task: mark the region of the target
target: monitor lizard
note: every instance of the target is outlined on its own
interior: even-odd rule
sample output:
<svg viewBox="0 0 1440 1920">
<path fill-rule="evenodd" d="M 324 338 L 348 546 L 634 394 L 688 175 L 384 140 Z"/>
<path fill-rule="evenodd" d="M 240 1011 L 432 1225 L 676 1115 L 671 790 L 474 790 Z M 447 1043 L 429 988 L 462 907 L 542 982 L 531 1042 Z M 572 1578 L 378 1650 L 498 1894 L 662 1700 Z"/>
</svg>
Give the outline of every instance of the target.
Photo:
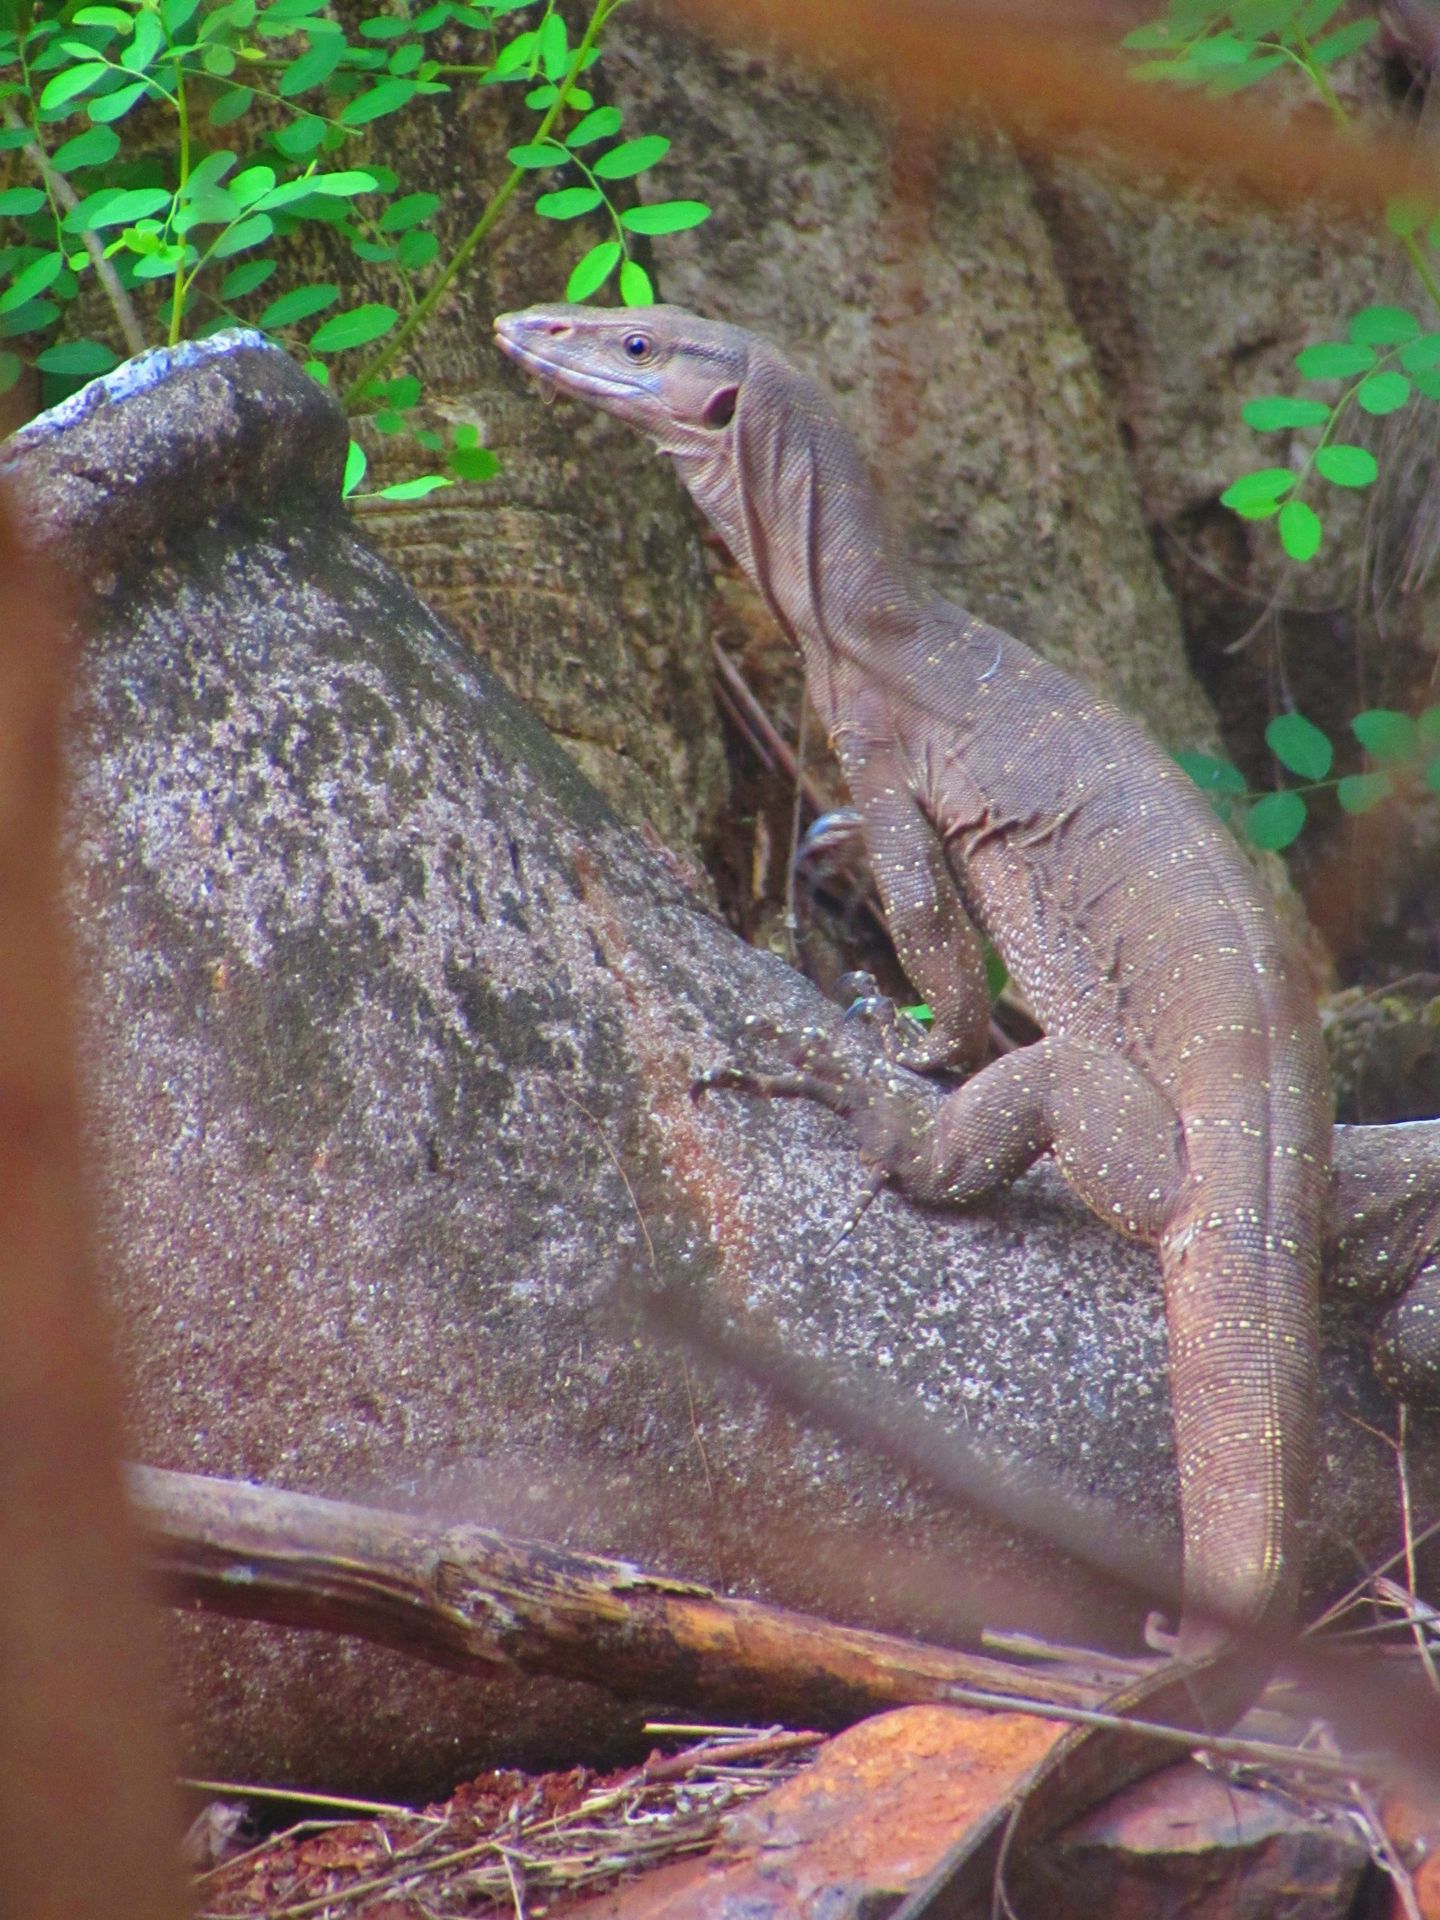
<svg viewBox="0 0 1440 1920">
<path fill-rule="evenodd" d="M 705 1083 L 818 1100 L 850 1122 L 868 1159 L 918 1201 L 975 1202 L 1049 1152 L 1081 1199 L 1119 1230 L 1157 1245 L 1163 1274 L 1182 1529 L 1184 1605 L 1175 1661 L 1111 1703 L 1119 1713 L 1218 1732 L 1248 1707 L 1266 1678 L 1254 1647 L 1293 1619 L 1315 1451 L 1317 1287 L 1326 1234 L 1343 1242 L 1352 1269 L 1373 1257 L 1386 1222 L 1405 1216 L 1413 1245 L 1387 1269 L 1391 1371 L 1413 1382 L 1440 1347 L 1440 1269 L 1427 1267 L 1440 1205 L 1370 1151 L 1333 1191 L 1331 1089 L 1313 995 L 1271 899 L 1244 854 L 1190 779 L 1127 715 L 1015 639 L 935 595 L 898 554 L 858 450 L 823 390 L 756 335 L 670 307 L 602 309 L 556 304 L 497 318 L 500 349 L 547 385 L 625 421 L 654 440 L 804 655 L 810 694 L 844 770 L 899 958 L 934 1015 L 928 1034 L 893 1016 L 884 1026 L 890 1061 L 864 1072 L 844 1065 L 817 1033 L 795 1039 L 786 1072 L 719 1069 Z M 1168 1756 L 1134 1732 L 1091 1729 L 1064 1737 L 1032 1778 L 1012 1824 L 993 1818 L 902 1910 L 903 1918 L 983 1913 L 1005 1844 L 1038 1839 Z M 994 942 L 1044 1030 L 1044 1039 L 985 1065 L 989 1004 L 978 928 Z M 943 1066 L 970 1074 L 937 1108 L 905 1076 Z"/>
</svg>

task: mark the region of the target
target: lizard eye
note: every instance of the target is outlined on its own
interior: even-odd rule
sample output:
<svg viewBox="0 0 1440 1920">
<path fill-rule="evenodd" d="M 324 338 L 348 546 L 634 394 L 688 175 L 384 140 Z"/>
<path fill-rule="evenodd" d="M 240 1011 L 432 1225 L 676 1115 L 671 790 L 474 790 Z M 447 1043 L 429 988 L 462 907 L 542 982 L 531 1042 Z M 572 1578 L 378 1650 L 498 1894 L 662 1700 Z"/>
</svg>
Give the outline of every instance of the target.
<svg viewBox="0 0 1440 1920">
<path fill-rule="evenodd" d="M 633 362 L 640 362 L 649 358 L 652 350 L 650 338 L 643 333 L 635 332 L 625 336 L 623 343 L 623 352 Z"/>
</svg>

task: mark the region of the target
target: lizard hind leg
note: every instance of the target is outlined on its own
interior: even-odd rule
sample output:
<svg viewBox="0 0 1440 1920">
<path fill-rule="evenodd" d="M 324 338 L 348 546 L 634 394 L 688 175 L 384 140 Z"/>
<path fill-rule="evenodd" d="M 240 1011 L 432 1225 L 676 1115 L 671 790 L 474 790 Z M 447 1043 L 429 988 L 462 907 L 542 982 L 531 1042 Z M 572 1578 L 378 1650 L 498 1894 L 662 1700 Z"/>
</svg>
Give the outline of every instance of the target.
<svg viewBox="0 0 1440 1920">
<path fill-rule="evenodd" d="M 1386 1386 L 1400 1399 L 1414 1406 L 1440 1409 L 1440 1259 L 1423 1266 L 1400 1297 L 1385 1314 L 1375 1332 L 1372 1351 L 1376 1371 Z"/>
</svg>

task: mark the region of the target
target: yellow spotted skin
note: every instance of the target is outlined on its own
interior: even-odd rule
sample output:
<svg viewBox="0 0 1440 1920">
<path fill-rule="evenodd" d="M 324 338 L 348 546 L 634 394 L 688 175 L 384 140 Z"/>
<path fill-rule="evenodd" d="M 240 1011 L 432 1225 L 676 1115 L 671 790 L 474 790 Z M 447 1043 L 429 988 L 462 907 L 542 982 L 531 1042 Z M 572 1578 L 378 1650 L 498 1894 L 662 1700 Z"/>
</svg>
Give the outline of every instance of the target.
<svg viewBox="0 0 1440 1920">
<path fill-rule="evenodd" d="M 920 1201 L 975 1202 L 1048 1152 L 1099 1216 L 1158 1247 L 1165 1291 L 1188 1615 L 1180 1636 L 1204 1719 L 1233 1718 L 1258 1688 L 1260 1675 L 1218 1660 L 1206 1613 L 1276 1628 L 1292 1616 L 1314 1465 L 1317 1291 L 1330 1210 L 1352 1266 L 1364 1265 L 1403 1209 L 1376 1164 L 1334 1182 L 1330 1080 L 1306 975 L 1250 865 L 1193 784 L 1130 718 L 1016 640 L 933 595 L 898 556 L 851 438 L 822 390 L 754 335 L 668 307 L 611 312 L 553 306 L 499 319 L 501 348 L 552 384 L 626 420 L 654 439 L 805 655 L 810 695 L 841 758 L 896 946 L 909 978 L 936 1015 L 928 1037 L 898 1048 L 893 1065 L 862 1075 L 842 1067 L 819 1034 L 793 1039 L 788 1072 L 719 1071 L 708 1083 L 819 1100 L 849 1119 L 866 1154 Z M 1044 1028 L 1040 1043 L 984 1066 L 989 1007 L 977 927 L 992 939 Z M 1391 1317 L 1396 1353 L 1440 1347 L 1440 1282 L 1400 1292 L 1426 1255 L 1410 1246 Z M 1098 1749 L 1090 1735 L 1060 1743 L 1046 1780 L 1094 1781 Z M 975 1070 L 942 1104 L 918 1100 L 905 1070 L 945 1065 Z M 1434 1195 L 1416 1201 L 1414 1241 L 1435 1245 Z M 904 1914 L 970 1911 L 942 1900 Z M 1046 1817 L 1064 1817 L 1066 1793 L 1055 1792 Z"/>
</svg>

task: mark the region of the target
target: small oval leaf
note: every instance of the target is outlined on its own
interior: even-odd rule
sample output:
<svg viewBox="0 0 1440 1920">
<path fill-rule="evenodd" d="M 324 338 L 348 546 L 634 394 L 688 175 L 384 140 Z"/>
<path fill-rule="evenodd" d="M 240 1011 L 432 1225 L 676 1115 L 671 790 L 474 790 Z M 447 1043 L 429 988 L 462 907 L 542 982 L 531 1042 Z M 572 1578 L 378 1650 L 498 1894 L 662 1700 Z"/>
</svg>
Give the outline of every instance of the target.
<svg viewBox="0 0 1440 1920">
<path fill-rule="evenodd" d="M 1300 562 L 1308 561 L 1318 551 L 1322 541 L 1322 527 L 1319 517 L 1305 502 L 1293 499 L 1286 502 L 1280 511 L 1277 524 L 1283 548 L 1289 557 Z"/>
<path fill-rule="evenodd" d="M 1373 483 L 1379 474 L 1375 457 L 1367 449 L 1347 444 L 1333 444 L 1318 450 L 1315 456 L 1315 466 L 1322 476 L 1336 485 L 1361 489 Z"/>
<path fill-rule="evenodd" d="M 1291 712 L 1272 719 L 1265 731 L 1265 740 L 1270 749 L 1288 770 L 1308 780 L 1323 780 L 1329 775 L 1333 761 L 1333 747 L 1325 733 L 1302 715 Z"/>
<path fill-rule="evenodd" d="M 1374 374 L 1362 382 L 1356 392 L 1356 399 L 1361 408 L 1372 415 L 1386 415 L 1401 408 L 1410 397 L 1410 383 L 1403 374 L 1392 370 L 1385 370 Z"/>
<path fill-rule="evenodd" d="M 577 302 L 583 301 L 600 288 L 613 272 L 621 256 L 622 249 L 618 241 L 610 240 L 595 246 L 578 261 L 568 279 L 565 294 L 566 301 Z"/>
<path fill-rule="evenodd" d="M 1394 763 L 1408 761 L 1417 755 L 1419 744 L 1419 730 L 1413 716 L 1396 710 L 1370 709 L 1355 715 L 1351 722 L 1352 729 L 1360 743 L 1373 758 L 1382 762 Z"/>
<path fill-rule="evenodd" d="M 1391 784 L 1387 775 L 1376 771 L 1357 775 L 1346 776 L 1338 782 L 1336 791 L 1339 804 L 1344 811 L 1351 814 L 1362 814 L 1374 808 L 1391 793 Z"/>
<path fill-rule="evenodd" d="M 1287 790 L 1266 795 L 1247 810 L 1244 820 L 1246 834 L 1254 845 L 1267 851 L 1277 851 L 1292 843 L 1304 827 L 1307 815 L 1306 805 L 1302 796 L 1294 791 Z"/>
</svg>

